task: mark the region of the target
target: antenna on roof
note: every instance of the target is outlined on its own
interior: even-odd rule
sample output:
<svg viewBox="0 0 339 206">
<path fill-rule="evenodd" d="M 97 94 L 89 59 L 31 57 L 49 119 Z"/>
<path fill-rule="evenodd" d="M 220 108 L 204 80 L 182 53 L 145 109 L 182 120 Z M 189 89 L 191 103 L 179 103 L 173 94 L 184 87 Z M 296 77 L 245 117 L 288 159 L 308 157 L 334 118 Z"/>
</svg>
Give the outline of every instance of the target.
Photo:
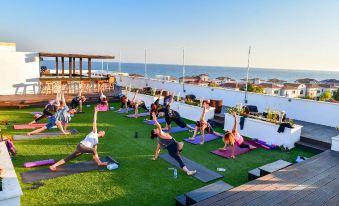
<svg viewBox="0 0 339 206">
<path fill-rule="evenodd" d="M 246 79 L 245 94 L 244 102 L 246 105 L 248 101 L 247 98 L 248 82 L 249 75 L 250 63 L 251 45 L 250 47 L 249 45 L 248 58 L 247 73 Z"/>
</svg>

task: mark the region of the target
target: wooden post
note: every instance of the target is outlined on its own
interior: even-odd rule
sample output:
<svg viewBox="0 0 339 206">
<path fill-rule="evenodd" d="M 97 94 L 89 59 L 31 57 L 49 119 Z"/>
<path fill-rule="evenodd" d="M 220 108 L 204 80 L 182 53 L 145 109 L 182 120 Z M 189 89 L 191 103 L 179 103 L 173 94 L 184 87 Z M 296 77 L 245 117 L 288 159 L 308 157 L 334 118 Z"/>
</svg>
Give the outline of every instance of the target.
<svg viewBox="0 0 339 206">
<path fill-rule="evenodd" d="M 73 74 L 76 74 L 75 69 L 76 69 L 75 62 L 75 57 L 73 57 Z"/>
<path fill-rule="evenodd" d="M 91 58 L 88 58 L 88 77 L 91 78 Z"/>
<path fill-rule="evenodd" d="M 78 59 L 81 61 L 79 61 L 80 73 L 80 79 L 82 76 L 82 58 Z"/>
<path fill-rule="evenodd" d="M 61 57 L 62 65 L 62 76 L 64 76 L 64 57 Z"/>
<path fill-rule="evenodd" d="M 69 57 L 69 78 L 72 78 L 72 57 Z"/>
<path fill-rule="evenodd" d="M 56 75 L 57 77 L 59 72 L 58 71 L 58 57 L 56 57 Z"/>
</svg>

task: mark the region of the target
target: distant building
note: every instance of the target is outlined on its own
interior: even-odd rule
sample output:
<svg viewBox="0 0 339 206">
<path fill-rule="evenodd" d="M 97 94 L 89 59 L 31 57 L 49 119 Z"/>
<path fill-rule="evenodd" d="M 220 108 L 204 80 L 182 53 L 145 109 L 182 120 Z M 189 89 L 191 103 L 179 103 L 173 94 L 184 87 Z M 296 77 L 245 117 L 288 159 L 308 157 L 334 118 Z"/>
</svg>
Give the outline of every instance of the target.
<svg viewBox="0 0 339 206">
<path fill-rule="evenodd" d="M 320 85 L 316 84 L 305 84 L 306 88 L 306 96 L 313 98 L 315 98 L 319 97 L 322 93 L 322 89 Z"/>
<path fill-rule="evenodd" d="M 320 82 L 315 79 L 308 78 L 304 78 L 302 79 L 298 79 L 294 82 L 300 84 L 317 84 Z"/>
<path fill-rule="evenodd" d="M 262 83 L 257 86 L 259 86 L 263 88 L 264 89 L 264 93 L 266 94 L 273 95 L 277 95 L 277 96 L 281 94 L 282 86 L 279 86 L 275 84 L 271 83 Z"/>
<path fill-rule="evenodd" d="M 240 85 L 238 83 L 234 82 L 230 82 L 226 83 L 220 84 L 221 87 L 229 89 L 239 90 L 240 89 Z"/>
<path fill-rule="evenodd" d="M 140 74 L 136 74 L 132 73 L 134 74 L 129 74 L 130 77 L 134 77 L 135 79 L 135 77 L 139 78 L 144 77 L 144 76 Z"/>
<path fill-rule="evenodd" d="M 212 81 L 216 82 L 215 83 L 219 84 L 223 84 L 233 82 L 233 83 L 237 81 L 236 80 L 229 77 L 218 77 Z"/>
<path fill-rule="evenodd" d="M 204 82 L 208 82 L 209 80 L 209 76 L 206 74 L 199 74 L 201 75 L 193 76 L 186 76 L 184 77 L 184 81 L 185 83 L 192 82 L 196 82 L 200 81 L 200 80 Z M 182 84 L 183 79 L 181 76 L 179 79 L 179 83 L 180 81 Z"/>
<path fill-rule="evenodd" d="M 274 85 L 282 85 L 288 81 L 277 79 L 278 78 L 274 78 L 273 79 L 269 79 L 265 82 L 276 84 Z"/>
<path fill-rule="evenodd" d="M 306 91 L 306 86 L 303 84 L 289 83 L 285 83 L 283 87 L 281 89 L 281 96 L 285 96 L 290 98 L 305 97 Z"/>
<path fill-rule="evenodd" d="M 333 83 L 334 84 L 319 84 L 319 85 L 321 88 L 321 93 L 323 93 L 327 91 L 330 91 L 332 94 L 332 96 L 334 92 L 337 91 L 338 87 L 339 89 L 339 84 L 337 85 Z"/>
<path fill-rule="evenodd" d="M 171 76 L 167 75 L 156 75 L 155 78 L 156 79 L 164 81 L 167 81 L 176 82 L 176 77 Z"/>
<path fill-rule="evenodd" d="M 251 84 L 259 84 L 264 83 L 264 80 L 263 80 L 259 78 L 250 78 L 249 80 L 248 78 L 248 83 Z M 246 83 L 246 78 L 242 78 L 244 79 L 239 79 L 244 83 Z"/>
</svg>

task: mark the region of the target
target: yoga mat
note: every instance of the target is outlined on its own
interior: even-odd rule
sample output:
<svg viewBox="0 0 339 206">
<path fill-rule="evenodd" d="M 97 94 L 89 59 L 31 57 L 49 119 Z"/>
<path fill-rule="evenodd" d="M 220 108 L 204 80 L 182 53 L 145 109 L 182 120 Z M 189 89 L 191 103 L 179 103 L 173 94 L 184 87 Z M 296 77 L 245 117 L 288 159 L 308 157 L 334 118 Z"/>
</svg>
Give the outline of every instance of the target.
<svg viewBox="0 0 339 206">
<path fill-rule="evenodd" d="M 60 136 L 64 134 L 60 131 L 55 131 L 57 132 L 46 132 L 33 135 L 30 136 L 26 135 L 14 135 L 13 138 L 15 140 L 22 140 L 35 139 L 39 139 L 47 137 L 51 137 Z M 70 130 L 71 134 L 75 134 L 79 133 L 76 129 L 72 129 Z"/>
<path fill-rule="evenodd" d="M 106 168 L 106 166 L 100 167 L 97 164 L 94 160 L 84 162 L 72 164 L 66 164 L 61 166 L 57 168 L 57 171 L 51 171 L 47 168 L 21 173 L 22 181 L 25 183 L 31 183 L 37 181 L 55 178 L 57 177 L 75 174 L 85 172 Z M 109 157 L 101 158 L 101 161 L 108 162 L 109 162 L 109 164 L 113 163 L 120 164 L 111 158 L 111 157 L 107 156 Z"/>
<path fill-rule="evenodd" d="M 14 125 L 14 129 L 16 130 L 27 129 L 35 129 L 44 127 L 46 124 L 47 123 L 35 123 L 37 124 L 33 124 L 29 125 L 28 124 L 20 125 Z"/>
<path fill-rule="evenodd" d="M 212 153 L 225 158 L 231 158 L 232 153 L 232 149 L 229 147 L 228 146 L 227 150 L 220 150 L 218 149 L 210 152 Z M 250 152 L 251 150 L 247 148 L 240 148 L 237 146 L 235 146 L 235 148 L 234 155 L 237 156 Z M 254 149 L 256 149 L 256 148 L 251 142 L 245 141 L 246 144 L 249 144 L 255 147 Z"/>
<path fill-rule="evenodd" d="M 132 114 L 126 115 L 127 117 L 131 118 L 135 118 L 135 115 L 138 119 L 138 117 L 144 117 L 149 115 L 151 113 L 147 112 L 144 112 L 146 113 L 139 113 L 136 115 Z"/>
<path fill-rule="evenodd" d="M 101 104 L 97 105 L 98 110 L 102 112 L 105 112 L 109 110 L 107 109 L 109 109 L 107 105 L 99 105 Z"/>
<path fill-rule="evenodd" d="M 42 112 L 33 112 L 30 114 L 35 115 L 42 115 L 44 113 Z"/>
<path fill-rule="evenodd" d="M 195 170 L 198 172 L 192 177 L 194 177 L 201 181 L 205 183 L 208 182 L 224 177 L 221 175 L 197 163 L 182 156 L 181 157 L 182 159 L 185 164 L 189 170 Z M 180 167 L 177 161 L 172 157 L 168 154 L 162 154 L 161 153 L 160 158 L 166 161 L 172 165 L 180 169 Z"/>
<path fill-rule="evenodd" d="M 32 162 L 28 162 L 24 163 L 24 167 L 27 168 L 35 167 L 40 166 L 51 165 L 55 163 L 54 159 L 47 159 L 49 160 L 44 160 Z"/>
<path fill-rule="evenodd" d="M 204 142 L 207 142 L 220 138 L 220 137 L 213 134 L 205 134 L 204 137 Z M 197 145 L 198 144 L 200 144 L 201 139 L 201 135 L 197 136 L 196 136 L 194 140 L 191 140 L 187 138 L 183 140 L 189 143 Z"/>
<path fill-rule="evenodd" d="M 118 110 L 114 112 L 121 113 L 126 113 L 126 109 L 121 109 L 123 110 Z M 128 111 L 127 112 L 134 110 L 133 108 L 127 108 Z"/>
<path fill-rule="evenodd" d="M 151 125 L 155 124 L 154 123 L 154 121 L 152 120 L 145 120 L 144 123 Z M 166 122 L 165 118 L 162 118 L 158 119 L 159 124 L 164 123 Z"/>
<path fill-rule="evenodd" d="M 175 126 L 177 127 L 172 127 L 171 130 L 170 134 L 171 133 L 175 133 L 184 131 L 188 131 L 189 129 L 186 127 L 182 128 L 179 126 Z M 196 126 L 192 124 L 189 126 L 193 127 Z M 164 130 L 162 131 L 167 132 L 169 131 L 164 129 Z"/>
</svg>

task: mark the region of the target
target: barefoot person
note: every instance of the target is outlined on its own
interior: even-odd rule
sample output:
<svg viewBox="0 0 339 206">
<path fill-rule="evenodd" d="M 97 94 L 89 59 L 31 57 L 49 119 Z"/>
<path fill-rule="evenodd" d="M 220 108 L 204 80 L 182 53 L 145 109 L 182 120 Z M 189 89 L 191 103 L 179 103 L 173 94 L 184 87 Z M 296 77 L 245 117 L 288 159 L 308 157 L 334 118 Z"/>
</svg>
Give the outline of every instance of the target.
<svg viewBox="0 0 339 206">
<path fill-rule="evenodd" d="M 68 105 L 67 107 L 66 102 L 63 94 L 62 100 L 60 103 L 60 108 L 53 116 L 49 117 L 48 122 L 44 127 L 37 129 L 31 132 L 27 133 L 28 136 L 40 133 L 55 126 L 57 126 L 62 133 L 66 135 L 71 133 L 67 131 L 68 124 L 71 120 L 71 115 L 72 115 L 77 111 L 74 109 L 69 110 Z"/>
<path fill-rule="evenodd" d="M 47 118 L 53 116 L 60 106 L 60 95 L 62 95 L 58 93 L 55 100 L 52 100 L 45 106 L 41 116 L 37 117 L 36 119 L 29 123 L 30 124 L 34 124 L 45 118 Z"/>
<path fill-rule="evenodd" d="M 165 113 L 166 127 L 165 129 L 168 130 L 169 133 L 171 129 L 171 122 L 173 121 L 179 126 L 182 128 L 186 127 L 192 130 L 194 130 L 194 128 L 187 124 L 183 121 L 180 115 L 177 111 L 171 109 L 171 105 L 173 102 L 174 97 L 174 93 L 171 94 L 170 99 L 166 106 L 164 110 Z"/>
<path fill-rule="evenodd" d="M 226 131 L 226 132 L 223 137 L 223 140 L 225 144 L 223 148 L 220 148 L 220 150 L 226 150 L 227 146 L 227 145 L 231 145 L 232 153 L 231 158 L 235 158 L 234 152 L 235 150 L 235 146 L 237 146 L 241 148 L 246 148 L 251 149 L 252 147 L 244 142 L 244 140 L 242 136 L 238 133 L 237 128 L 237 115 L 234 111 L 233 115 L 234 119 L 234 125 L 232 131 Z"/>
<path fill-rule="evenodd" d="M 196 172 L 196 170 L 191 171 L 186 167 L 181 158 L 179 153 L 183 150 L 182 149 L 183 145 L 176 142 L 169 133 L 163 132 L 160 124 L 158 123 L 156 115 L 153 112 L 153 119 L 155 123 L 156 127 L 156 129 L 151 130 L 151 137 L 152 139 L 157 138 L 158 142 L 157 146 L 153 160 L 156 160 L 158 157 L 161 149 L 167 149 L 170 156 L 174 158 L 179 164 L 183 171 L 188 175 L 194 175 Z"/>
<path fill-rule="evenodd" d="M 151 104 L 150 111 L 150 115 L 149 120 L 152 120 L 153 119 L 152 115 L 154 112 L 157 117 L 158 117 L 161 112 L 163 112 L 163 108 L 161 104 L 160 106 L 160 99 L 162 95 L 163 91 L 162 89 L 158 95 L 157 100 L 153 103 Z"/>
<path fill-rule="evenodd" d="M 103 131 L 99 131 L 98 133 L 97 126 L 97 116 L 98 110 L 99 109 L 95 108 L 93 122 L 93 130 L 77 145 L 76 149 L 73 153 L 49 167 L 51 171 L 56 171 L 58 166 L 59 166 L 85 153 L 92 154 L 93 154 L 93 158 L 99 166 L 105 166 L 109 163 L 105 162 L 101 162 L 101 161 L 98 155 L 97 150 L 99 139 L 100 138 L 105 136 L 105 132 Z"/>
<path fill-rule="evenodd" d="M 71 102 L 71 108 L 73 109 L 77 109 L 79 105 L 79 112 L 82 112 L 82 106 L 83 102 L 87 101 L 86 100 L 86 98 L 83 94 L 82 96 L 82 91 L 80 88 L 78 96 L 74 97 Z"/>
<path fill-rule="evenodd" d="M 125 107 L 125 112 L 128 113 L 128 108 L 133 108 L 134 110 L 134 114 L 136 118 L 138 114 L 138 111 L 139 107 L 144 108 L 147 112 L 148 110 L 148 109 L 145 105 L 143 101 L 136 100 L 136 97 L 138 93 L 138 91 L 136 91 L 134 95 L 132 100 L 129 100 L 128 97 L 128 90 L 126 87 L 126 94 L 121 97 L 121 109 L 120 107 L 119 111 L 122 110 L 123 107 Z"/>
<path fill-rule="evenodd" d="M 196 127 L 195 127 L 193 136 L 190 138 L 188 139 L 193 140 L 194 140 L 197 134 L 198 130 L 200 130 L 201 136 L 201 140 L 200 144 L 204 144 L 204 137 L 205 131 L 210 134 L 213 134 L 217 136 L 223 137 L 223 135 L 219 133 L 214 131 L 212 127 L 206 120 L 205 116 L 207 108 L 207 104 L 205 101 L 203 104 L 203 111 L 199 121 L 196 122 Z"/>
</svg>

